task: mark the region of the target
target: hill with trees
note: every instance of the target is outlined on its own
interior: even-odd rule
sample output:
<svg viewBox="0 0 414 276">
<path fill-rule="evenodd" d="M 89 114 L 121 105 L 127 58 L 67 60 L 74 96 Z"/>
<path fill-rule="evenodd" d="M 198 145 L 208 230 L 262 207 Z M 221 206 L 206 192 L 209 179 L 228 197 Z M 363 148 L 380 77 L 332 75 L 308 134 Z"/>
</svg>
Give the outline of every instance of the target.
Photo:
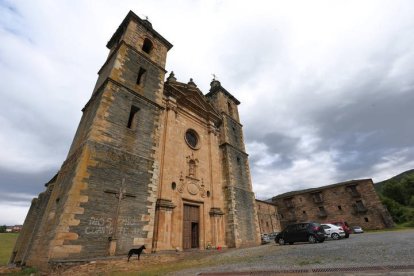
<svg viewBox="0 0 414 276">
<path fill-rule="evenodd" d="M 382 202 L 388 209 L 390 213 L 393 218 L 395 223 L 404 225 L 414 227 L 414 170 L 410 170 L 400 174 L 389 179 L 375 184 L 375 188 L 380 196 Z"/>
</svg>

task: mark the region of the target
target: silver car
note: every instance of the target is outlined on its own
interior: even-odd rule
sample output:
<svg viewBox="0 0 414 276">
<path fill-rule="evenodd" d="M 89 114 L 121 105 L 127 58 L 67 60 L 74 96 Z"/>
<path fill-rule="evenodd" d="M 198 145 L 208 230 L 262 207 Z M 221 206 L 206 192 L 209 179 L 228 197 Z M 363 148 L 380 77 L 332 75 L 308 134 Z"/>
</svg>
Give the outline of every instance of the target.
<svg viewBox="0 0 414 276">
<path fill-rule="evenodd" d="M 354 226 L 352 227 L 353 233 L 357 234 L 360 233 L 364 233 L 363 229 L 359 226 Z"/>
<path fill-rule="evenodd" d="M 325 234 L 326 238 L 331 238 L 335 240 L 341 239 L 341 238 L 345 237 L 346 234 L 342 227 L 331 224 L 321 224 L 325 231 Z"/>
</svg>

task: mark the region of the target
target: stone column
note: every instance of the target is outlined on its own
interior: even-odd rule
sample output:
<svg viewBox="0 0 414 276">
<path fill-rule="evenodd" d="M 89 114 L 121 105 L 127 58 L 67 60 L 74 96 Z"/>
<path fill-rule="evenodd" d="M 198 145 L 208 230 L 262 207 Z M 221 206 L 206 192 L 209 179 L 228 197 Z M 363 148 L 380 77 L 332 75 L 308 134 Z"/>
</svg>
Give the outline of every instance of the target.
<svg viewBox="0 0 414 276">
<path fill-rule="evenodd" d="M 224 236 L 222 224 L 222 218 L 224 214 L 220 208 L 218 208 L 212 207 L 209 213 L 210 214 L 211 224 L 211 228 L 212 238 L 211 243 L 212 241 L 212 246 L 223 246 L 224 242 Z"/>
<path fill-rule="evenodd" d="M 156 206 L 156 221 L 152 251 L 155 252 L 159 250 L 166 249 L 172 249 L 171 243 L 172 215 L 172 211 L 177 206 L 173 204 L 171 200 L 163 199 L 158 199 Z"/>
</svg>

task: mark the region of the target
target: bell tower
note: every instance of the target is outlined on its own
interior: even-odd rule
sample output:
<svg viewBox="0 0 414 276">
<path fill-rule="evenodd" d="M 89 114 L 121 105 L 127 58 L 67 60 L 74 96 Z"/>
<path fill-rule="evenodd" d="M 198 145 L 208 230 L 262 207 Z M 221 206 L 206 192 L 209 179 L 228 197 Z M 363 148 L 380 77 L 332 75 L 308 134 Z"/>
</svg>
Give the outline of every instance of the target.
<svg viewBox="0 0 414 276">
<path fill-rule="evenodd" d="M 16 243 L 14 263 L 42 266 L 55 260 L 87 259 L 111 255 L 124 254 L 132 247 L 142 245 L 151 248 L 159 174 L 159 149 L 163 104 L 163 96 L 166 56 L 172 45 L 156 31 L 148 20 L 143 20 L 130 11 L 107 44 L 109 55 L 98 73 L 98 78 L 90 99 L 82 110 L 83 114 L 68 154 L 58 173 L 48 185 L 47 195 L 34 202 L 33 212 L 28 214 L 28 221 L 36 221 L 33 231 L 27 231 L 31 236 L 27 243 Z"/>
<path fill-rule="evenodd" d="M 212 79 L 210 92 L 205 96 L 209 98 L 211 104 L 221 113 L 222 119 L 222 123 L 220 127 L 220 148 L 222 163 L 222 178 L 227 209 L 225 210 L 227 214 L 227 226 L 226 239 L 228 247 L 235 247 L 256 245 L 260 243 L 260 231 L 257 216 L 257 212 L 255 204 L 255 197 L 252 188 L 248 158 L 245 148 L 242 125 L 240 123 L 238 109 L 239 101 L 223 87 L 218 80 Z"/>
</svg>

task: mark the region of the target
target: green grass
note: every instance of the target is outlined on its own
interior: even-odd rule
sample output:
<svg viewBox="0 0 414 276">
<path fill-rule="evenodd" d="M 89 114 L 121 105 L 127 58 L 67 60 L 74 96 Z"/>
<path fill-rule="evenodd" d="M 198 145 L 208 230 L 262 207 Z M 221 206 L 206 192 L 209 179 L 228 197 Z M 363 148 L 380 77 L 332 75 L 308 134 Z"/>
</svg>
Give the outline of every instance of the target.
<svg viewBox="0 0 414 276">
<path fill-rule="evenodd" d="M 23 269 L 17 272 L 15 272 L 7 273 L 8 276 L 17 276 L 34 275 L 41 275 L 36 268 L 28 267 L 27 268 L 23 268 Z"/>
<path fill-rule="evenodd" d="M 322 262 L 320 260 L 316 259 L 314 260 L 306 260 L 300 261 L 297 263 L 301 266 L 315 264 L 321 264 Z"/>
<path fill-rule="evenodd" d="M 387 228 L 376 230 L 363 230 L 366 232 L 388 232 L 393 231 L 410 230 L 414 230 L 414 228 L 412 224 L 412 222 L 405 222 L 407 223 L 397 224 L 392 228 Z"/>
<path fill-rule="evenodd" d="M 0 233 L 0 265 L 7 265 L 11 255 L 15 242 L 18 236 L 18 233 Z"/>
</svg>

